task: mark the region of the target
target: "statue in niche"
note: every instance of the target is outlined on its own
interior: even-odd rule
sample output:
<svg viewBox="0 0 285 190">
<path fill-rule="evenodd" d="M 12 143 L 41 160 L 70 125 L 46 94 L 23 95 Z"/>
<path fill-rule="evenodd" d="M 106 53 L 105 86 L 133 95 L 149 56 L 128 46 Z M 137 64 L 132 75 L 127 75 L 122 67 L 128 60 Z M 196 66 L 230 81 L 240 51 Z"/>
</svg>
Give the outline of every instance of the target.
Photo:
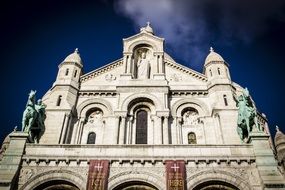
<svg viewBox="0 0 285 190">
<path fill-rule="evenodd" d="M 88 120 L 89 123 L 97 125 L 95 124 L 101 124 L 102 122 L 103 112 L 99 110 L 97 110 L 95 111 L 89 115 Z"/>
<path fill-rule="evenodd" d="M 195 111 L 191 111 L 190 110 L 186 111 L 183 115 L 183 121 L 184 125 L 197 125 L 198 123 L 198 113 Z"/>
<path fill-rule="evenodd" d="M 137 70 L 137 78 L 140 79 L 147 79 L 149 78 L 150 70 L 150 61 L 147 55 L 148 55 L 148 50 L 147 50 L 143 49 L 145 50 L 140 50 L 138 53 Z"/>
</svg>

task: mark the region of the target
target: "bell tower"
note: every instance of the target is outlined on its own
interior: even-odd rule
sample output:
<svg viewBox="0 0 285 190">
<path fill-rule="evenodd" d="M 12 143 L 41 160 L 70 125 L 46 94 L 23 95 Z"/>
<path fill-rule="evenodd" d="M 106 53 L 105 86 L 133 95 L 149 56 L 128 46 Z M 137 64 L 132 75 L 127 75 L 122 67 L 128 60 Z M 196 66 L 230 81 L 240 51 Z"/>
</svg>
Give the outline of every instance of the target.
<svg viewBox="0 0 285 190">
<path fill-rule="evenodd" d="M 73 110 L 75 106 L 77 101 L 79 88 L 80 84 L 80 77 L 82 74 L 82 69 L 83 67 L 81 58 L 77 47 L 74 52 L 67 56 L 64 60 L 59 66 L 58 73 L 55 81 L 52 87 L 43 97 L 43 101 L 47 106 L 46 110 L 47 116 L 45 123 L 50 128 L 47 128 L 42 138 L 43 143 L 58 143 L 62 144 L 68 142 L 69 137 L 70 133 L 70 127 L 73 120 L 74 116 Z"/>
</svg>

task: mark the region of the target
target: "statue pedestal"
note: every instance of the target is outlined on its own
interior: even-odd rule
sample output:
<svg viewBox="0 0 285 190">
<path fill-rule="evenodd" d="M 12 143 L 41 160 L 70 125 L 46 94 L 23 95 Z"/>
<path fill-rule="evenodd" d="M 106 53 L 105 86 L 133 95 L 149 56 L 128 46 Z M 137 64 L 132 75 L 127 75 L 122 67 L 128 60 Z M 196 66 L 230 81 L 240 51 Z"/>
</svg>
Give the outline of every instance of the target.
<svg viewBox="0 0 285 190">
<path fill-rule="evenodd" d="M 277 162 L 274 157 L 273 151 L 270 146 L 269 141 L 269 135 L 268 135 L 263 132 L 256 131 L 249 134 L 249 142 L 252 144 L 256 158 L 256 165 L 259 171 L 260 176 L 263 182 L 264 189 L 269 189 L 272 187 L 285 187 L 285 183 L 283 177 L 279 171 L 277 167 Z"/>
<path fill-rule="evenodd" d="M 23 132 L 14 132 L 9 135 L 10 139 L 10 143 L 9 143 L 8 147 L 4 153 L 3 158 L 0 163 L 0 190 L 9 190 L 16 189 L 16 181 L 19 170 L 22 157 L 28 137 L 28 134 Z"/>
</svg>

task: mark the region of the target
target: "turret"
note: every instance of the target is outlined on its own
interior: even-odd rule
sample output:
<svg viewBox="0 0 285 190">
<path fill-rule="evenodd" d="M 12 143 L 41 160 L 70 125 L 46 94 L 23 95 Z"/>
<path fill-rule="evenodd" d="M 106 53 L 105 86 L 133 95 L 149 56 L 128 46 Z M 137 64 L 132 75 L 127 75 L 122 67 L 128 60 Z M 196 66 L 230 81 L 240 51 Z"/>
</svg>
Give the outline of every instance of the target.
<svg viewBox="0 0 285 190">
<path fill-rule="evenodd" d="M 204 67 L 204 74 L 208 77 L 209 81 L 218 80 L 220 82 L 228 82 L 232 79 L 230 79 L 230 75 L 228 67 L 228 65 L 222 57 L 222 56 L 215 52 L 213 48 L 211 46 L 209 55 L 206 57 Z"/>
<path fill-rule="evenodd" d="M 59 69 L 57 77 L 55 82 L 53 85 L 53 86 L 58 85 L 70 85 L 75 88 L 78 89 L 79 85 L 79 79 L 82 71 L 82 67 L 83 67 L 79 52 L 77 48 L 76 48 L 74 52 L 66 57 L 63 62 L 59 65 Z"/>
<path fill-rule="evenodd" d="M 40 143 L 66 143 L 70 142 L 71 131 L 70 127 L 76 117 L 74 114 L 73 110 L 76 105 L 77 99 L 80 83 L 80 78 L 82 71 L 83 65 L 77 48 L 73 53 L 67 56 L 64 60 L 59 66 L 57 77 L 51 89 L 47 92 L 43 98 L 43 102 L 47 105 L 46 112 L 47 117 L 45 121 L 46 129 Z"/>
</svg>

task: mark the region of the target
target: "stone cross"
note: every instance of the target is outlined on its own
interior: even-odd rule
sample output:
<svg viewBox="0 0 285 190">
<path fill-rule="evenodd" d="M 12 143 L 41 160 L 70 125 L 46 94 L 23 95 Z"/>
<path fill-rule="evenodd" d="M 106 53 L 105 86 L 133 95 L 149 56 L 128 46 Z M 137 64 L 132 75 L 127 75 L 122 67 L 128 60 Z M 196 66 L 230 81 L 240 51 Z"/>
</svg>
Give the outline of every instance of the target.
<svg viewBox="0 0 285 190">
<path fill-rule="evenodd" d="M 98 170 L 96 171 L 99 171 L 104 167 L 98 163 L 94 168 Z"/>
<path fill-rule="evenodd" d="M 175 162 L 174 166 L 170 167 L 173 169 L 174 169 L 174 170 L 176 173 L 178 168 L 179 170 L 179 168 L 176 164 Z"/>
</svg>

